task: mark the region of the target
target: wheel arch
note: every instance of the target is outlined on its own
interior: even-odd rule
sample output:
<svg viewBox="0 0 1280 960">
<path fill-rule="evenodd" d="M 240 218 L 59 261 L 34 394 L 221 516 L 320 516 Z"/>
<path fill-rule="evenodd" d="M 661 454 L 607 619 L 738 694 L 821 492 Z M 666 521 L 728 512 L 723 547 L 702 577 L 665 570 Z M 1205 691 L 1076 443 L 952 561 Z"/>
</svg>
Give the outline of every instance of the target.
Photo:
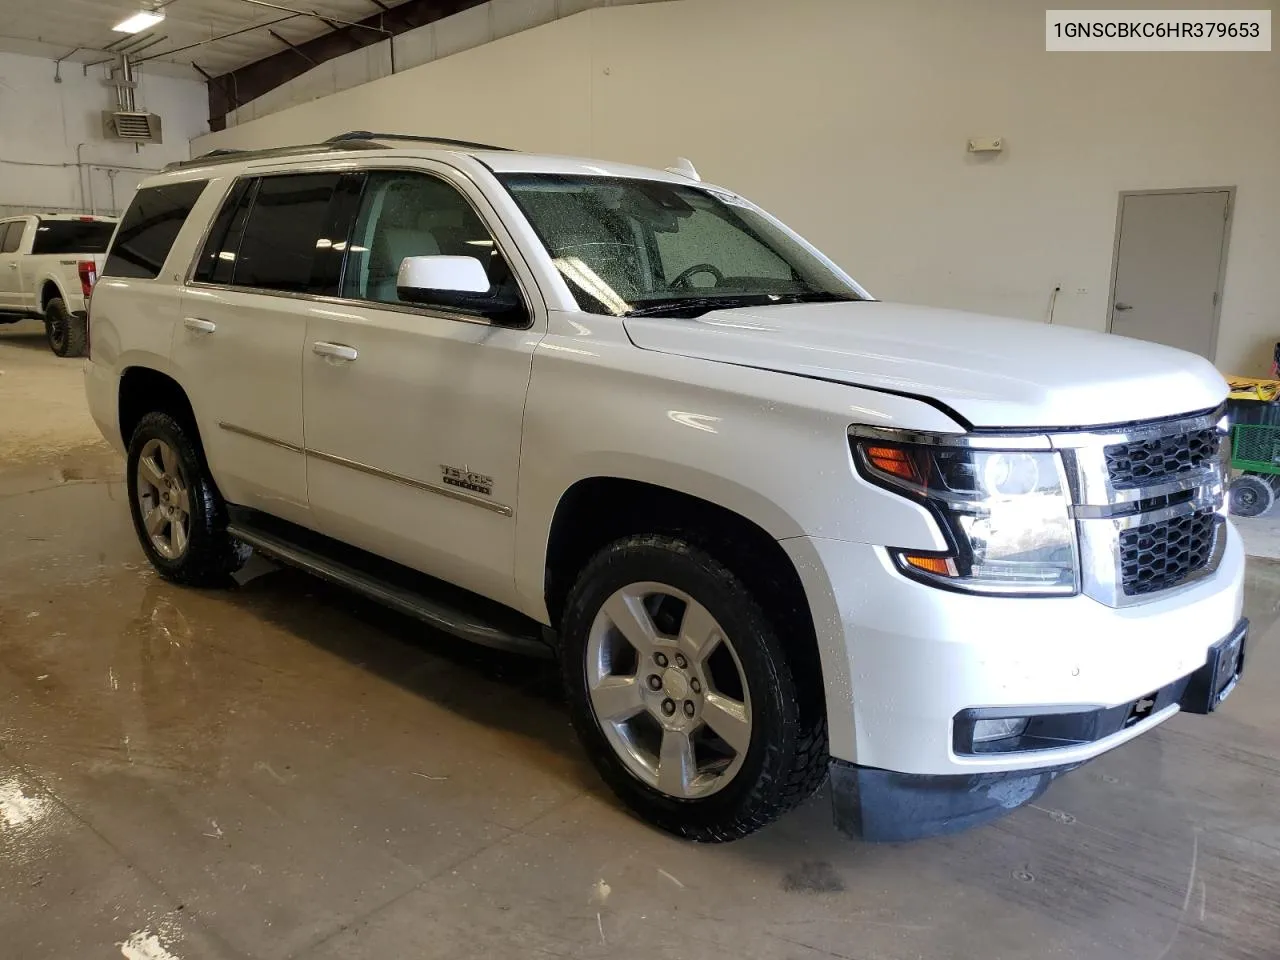
<svg viewBox="0 0 1280 960">
<path fill-rule="evenodd" d="M 47 276 L 40 281 L 39 309 L 42 314 L 46 311 L 50 302 L 54 299 L 62 299 L 66 304 L 66 297 L 57 279 L 51 276 Z"/>
<path fill-rule="evenodd" d="M 580 571 L 598 550 L 623 537 L 645 533 L 676 536 L 706 551 L 731 570 L 760 601 L 780 637 L 785 639 L 798 680 L 816 695 L 806 699 L 808 707 L 823 709 L 823 658 L 804 583 L 776 533 L 764 524 L 790 531 L 793 522 L 778 508 L 761 520 L 681 488 L 631 477 L 602 474 L 581 478 L 562 493 L 552 514 L 545 541 L 542 594 L 551 623 L 558 624 L 569 592 Z"/>
<path fill-rule="evenodd" d="M 120 375 L 117 401 L 118 415 L 117 424 L 123 446 L 127 449 L 139 421 L 150 411 L 167 411 L 192 432 L 198 449 L 204 452 L 193 408 L 186 391 L 178 381 L 168 373 L 147 365 L 133 364 L 124 367 Z"/>
</svg>

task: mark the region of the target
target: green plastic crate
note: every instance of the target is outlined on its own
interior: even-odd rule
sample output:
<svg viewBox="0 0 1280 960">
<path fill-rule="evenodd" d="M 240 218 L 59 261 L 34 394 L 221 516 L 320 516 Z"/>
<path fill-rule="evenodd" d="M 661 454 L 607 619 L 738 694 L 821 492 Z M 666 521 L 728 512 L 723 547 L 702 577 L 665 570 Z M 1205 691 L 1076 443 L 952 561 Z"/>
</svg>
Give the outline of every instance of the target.
<svg viewBox="0 0 1280 960">
<path fill-rule="evenodd" d="M 1236 424 L 1233 429 L 1232 468 L 1243 471 L 1266 474 L 1280 474 L 1280 426 L 1261 424 Z"/>
</svg>

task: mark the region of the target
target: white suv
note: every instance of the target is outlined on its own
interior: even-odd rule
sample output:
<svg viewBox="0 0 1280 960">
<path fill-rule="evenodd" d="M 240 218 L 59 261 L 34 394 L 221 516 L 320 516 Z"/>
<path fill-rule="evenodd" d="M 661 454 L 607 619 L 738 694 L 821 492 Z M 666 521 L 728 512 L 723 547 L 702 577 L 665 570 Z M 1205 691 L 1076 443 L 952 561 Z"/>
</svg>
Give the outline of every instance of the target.
<svg viewBox="0 0 1280 960">
<path fill-rule="evenodd" d="M 735 192 L 700 183 L 688 163 L 667 172 L 431 139 L 355 133 L 315 146 L 199 157 L 145 181 L 119 228 L 92 301 L 88 397 L 103 434 L 127 455 L 133 519 L 146 555 L 166 578 L 194 585 L 225 583 L 253 549 L 351 587 L 466 640 L 559 656 L 574 724 L 601 774 L 628 805 L 657 826 L 698 841 L 740 838 L 803 800 L 831 773 L 838 826 L 873 839 L 903 839 L 975 824 L 1037 797 L 1056 775 L 1148 731 L 1181 709 L 1208 713 L 1232 688 L 1243 664 L 1242 545 L 1223 511 L 1225 382 L 1206 361 L 1165 347 L 1081 331 L 879 302 L 808 243 Z"/>
</svg>

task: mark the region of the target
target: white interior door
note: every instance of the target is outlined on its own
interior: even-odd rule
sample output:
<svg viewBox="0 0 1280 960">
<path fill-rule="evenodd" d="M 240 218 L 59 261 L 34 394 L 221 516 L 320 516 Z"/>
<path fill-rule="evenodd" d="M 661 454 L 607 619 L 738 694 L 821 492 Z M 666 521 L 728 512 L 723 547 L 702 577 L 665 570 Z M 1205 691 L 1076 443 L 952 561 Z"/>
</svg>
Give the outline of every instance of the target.
<svg viewBox="0 0 1280 960">
<path fill-rule="evenodd" d="M 1223 190 L 1127 194 L 1122 197 L 1114 286 L 1110 312 L 1110 332 L 1180 348 L 1213 360 L 1216 349 L 1217 323 L 1229 220 L 1231 193 Z"/>
</svg>

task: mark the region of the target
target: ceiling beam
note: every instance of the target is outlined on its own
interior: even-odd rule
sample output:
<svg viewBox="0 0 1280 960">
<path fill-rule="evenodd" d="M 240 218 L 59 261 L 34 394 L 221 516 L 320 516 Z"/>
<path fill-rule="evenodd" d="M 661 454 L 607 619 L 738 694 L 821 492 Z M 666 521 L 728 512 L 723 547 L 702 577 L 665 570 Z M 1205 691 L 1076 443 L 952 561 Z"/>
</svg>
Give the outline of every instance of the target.
<svg viewBox="0 0 1280 960">
<path fill-rule="evenodd" d="M 295 8 L 276 3 L 271 0 L 240 0 L 242 2 L 279 11 L 291 13 L 300 16 L 305 16 L 320 20 L 335 30 L 345 27 L 364 29 L 385 35 L 389 35 L 389 31 L 381 27 L 362 22 L 349 21 L 326 15 L 322 15 L 316 11 L 299 10 Z"/>
<path fill-rule="evenodd" d="M 268 33 L 274 38 L 291 50 L 296 53 L 312 66 L 318 65 L 316 60 L 309 56 L 297 46 L 282 36 L 276 30 L 268 29 Z"/>
<path fill-rule="evenodd" d="M 192 60 L 191 65 L 211 86 L 215 84 L 221 87 L 224 95 L 229 102 L 235 104 L 236 100 L 233 89 L 225 80 L 214 76 L 202 68 Z"/>
<path fill-rule="evenodd" d="M 477 5 L 484 0 L 408 0 L 392 5 L 379 0 L 370 0 L 375 6 L 388 7 L 364 19 L 307 41 L 290 45 L 296 50 L 284 50 L 224 74 L 221 79 L 234 81 L 239 104 L 247 103 L 309 70 L 312 66 L 296 56 L 299 51 L 319 63 L 391 38 L 399 34 Z M 210 129 L 220 130 L 225 127 L 225 115 L 237 106 L 225 94 L 225 86 L 209 83 Z M 286 6 L 266 0 L 241 0 L 246 3 L 291 11 L 292 16 L 322 18 L 319 13 L 306 11 L 299 0 L 297 6 Z M 394 40 L 391 52 L 394 73 Z M 263 24 L 250 30 L 272 25 Z"/>
<path fill-rule="evenodd" d="M 140 58 L 139 62 L 144 62 L 155 59 L 169 58 L 175 54 L 237 36 L 249 32 L 266 28 L 295 19 L 297 14 L 282 17 L 265 23 L 251 25 L 221 34 L 217 36 L 160 52 L 144 58 Z"/>
</svg>

